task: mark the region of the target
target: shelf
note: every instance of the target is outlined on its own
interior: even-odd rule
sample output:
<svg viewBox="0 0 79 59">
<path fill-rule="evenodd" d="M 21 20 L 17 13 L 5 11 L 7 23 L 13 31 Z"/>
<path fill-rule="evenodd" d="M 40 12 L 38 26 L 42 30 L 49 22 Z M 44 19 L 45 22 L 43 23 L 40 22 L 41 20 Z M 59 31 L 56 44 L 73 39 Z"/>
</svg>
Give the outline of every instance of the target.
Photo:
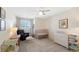
<svg viewBox="0 0 79 59">
<path fill-rule="evenodd" d="M 79 47 L 72 46 L 74 47 L 69 46 L 69 48 L 75 51 L 79 51 Z"/>
<path fill-rule="evenodd" d="M 70 49 L 77 51 L 79 51 L 78 43 L 76 42 L 78 42 L 77 37 L 77 35 L 71 35 L 73 34 L 69 35 L 69 43 L 68 44 Z"/>
</svg>

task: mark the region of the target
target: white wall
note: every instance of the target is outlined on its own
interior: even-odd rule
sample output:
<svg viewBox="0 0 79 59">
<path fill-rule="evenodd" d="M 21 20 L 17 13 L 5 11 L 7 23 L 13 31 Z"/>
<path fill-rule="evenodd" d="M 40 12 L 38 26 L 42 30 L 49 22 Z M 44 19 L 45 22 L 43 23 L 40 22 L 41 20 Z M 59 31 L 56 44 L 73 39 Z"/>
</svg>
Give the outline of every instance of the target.
<svg viewBox="0 0 79 59">
<path fill-rule="evenodd" d="M 59 30 L 59 20 L 63 19 L 68 18 L 68 29 L 75 28 L 79 27 L 79 8 L 72 8 L 71 10 L 63 12 L 64 13 L 60 13 L 53 16 L 51 18 L 49 21 L 48 25 L 49 29 L 50 37 L 51 39 L 55 38 L 52 36 L 54 36 L 54 32 L 57 30 Z M 64 30 L 63 28 L 62 30 Z"/>
<path fill-rule="evenodd" d="M 16 19 L 13 13 L 9 10 L 7 9 L 9 8 L 5 8 L 4 6 L 4 8 L 6 12 L 6 19 L 5 17 L 6 23 L 6 28 L 7 29 L 11 28 L 9 27 L 15 25 L 16 21 Z M 3 31 L 0 31 L 0 43 L 1 45 L 3 41 L 9 38 L 9 32 L 7 30 Z"/>
<path fill-rule="evenodd" d="M 41 18 L 37 17 L 36 19 L 35 17 L 35 27 L 33 28 L 38 29 L 48 29 L 47 19 L 43 18 Z"/>
<path fill-rule="evenodd" d="M 71 10 L 60 13 L 53 16 L 53 15 L 49 18 L 45 19 L 47 18 L 41 18 L 37 17 L 35 20 L 35 29 L 49 29 L 50 37 L 51 38 L 53 39 L 53 36 L 54 32 L 53 34 L 54 31 L 59 29 L 59 20 L 66 18 L 68 18 L 69 23 L 68 26 L 69 24 L 68 29 L 73 28 L 79 27 L 79 8 L 72 8 Z M 15 25 L 16 21 L 16 15 L 7 8 L 9 7 L 4 7 L 4 8 L 6 11 L 6 24 L 7 30 L 10 26 Z"/>
<path fill-rule="evenodd" d="M 9 7 L 4 7 L 4 8 L 6 12 L 6 20 L 5 18 L 6 22 L 6 29 L 10 28 L 10 26 L 14 26 L 16 23 L 16 15 L 13 14 L 8 8 Z"/>
</svg>

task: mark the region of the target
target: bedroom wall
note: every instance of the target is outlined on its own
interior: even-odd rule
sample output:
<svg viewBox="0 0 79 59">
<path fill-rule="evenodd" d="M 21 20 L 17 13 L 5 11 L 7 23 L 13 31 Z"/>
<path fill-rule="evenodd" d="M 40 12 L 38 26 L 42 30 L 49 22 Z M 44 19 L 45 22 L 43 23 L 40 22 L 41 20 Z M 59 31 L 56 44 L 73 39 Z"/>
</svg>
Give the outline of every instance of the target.
<svg viewBox="0 0 79 59">
<path fill-rule="evenodd" d="M 35 19 L 35 27 L 33 28 L 38 29 L 48 29 L 48 25 L 47 27 L 48 23 L 47 25 L 47 19 L 40 17 L 41 18 L 38 17 L 36 18 Z"/>
<path fill-rule="evenodd" d="M 9 27 L 15 25 L 16 21 L 16 19 L 13 13 L 9 10 L 7 9 L 9 8 L 5 7 L 4 8 L 6 12 L 6 19 L 5 17 L 6 23 L 6 30 L 4 31 L 0 31 L 0 43 L 4 40 L 8 38 L 9 36 L 9 31 L 8 33 L 7 29 L 11 28 Z"/>
<path fill-rule="evenodd" d="M 16 15 L 11 12 L 8 8 L 9 7 L 4 7 L 4 8 L 6 12 L 6 20 L 5 18 L 6 22 L 6 29 L 10 28 L 10 27 L 15 25 L 16 23 L 16 16 L 15 18 Z"/>
<path fill-rule="evenodd" d="M 57 30 L 59 30 L 59 20 L 63 19 L 68 18 L 68 29 L 76 28 L 79 27 L 79 8 L 73 8 L 70 10 L 66 11 L 62 13 L 57 14 L 53 16 L 52 15 L 48 23 L 49 31 L 49 35 L 52 40 L 54 39 L 54 32 Z M 65 29 L 60 29 L 63 30 L 67 30 Z"/>
<path fill-rule="evenodd" d="M 69 22 L 69 24 L 68 29 L 75 28 L 79 27 L 79 8 L 72 8 L 72 9 L 58 14 L 53 15 L 49 18 L 38 18 L 38 16 L 35 20 L 35 29 L 49 29 L 49 34 L 51 35 L 49 35 L 51 39 L 55 38 L 53 37 L 54 31 L 59 30 L 59 20 L 66 18 L 68 18 Z M 16 17 L 15 16 L 8 8 L 9 7 L 4 7 L 4 8 L 6 11 L 6 24 L 7 30 L 10 26 L 15 25 L 16 21 Z"/>
</svg>

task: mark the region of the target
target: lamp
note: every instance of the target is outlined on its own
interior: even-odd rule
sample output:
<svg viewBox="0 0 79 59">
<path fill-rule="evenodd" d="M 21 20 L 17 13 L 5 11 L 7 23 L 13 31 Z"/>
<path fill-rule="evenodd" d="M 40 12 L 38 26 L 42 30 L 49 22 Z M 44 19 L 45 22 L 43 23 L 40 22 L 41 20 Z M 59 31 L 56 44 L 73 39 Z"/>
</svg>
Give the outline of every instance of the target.
<svg viewBox="0 0 79 59">
<path fill-rule="evenodd" d="M 10 36 L 11 36 L 16 33 L 17 29 L 17 27 L 11 27 L 10 30 Z"/>
</svg>

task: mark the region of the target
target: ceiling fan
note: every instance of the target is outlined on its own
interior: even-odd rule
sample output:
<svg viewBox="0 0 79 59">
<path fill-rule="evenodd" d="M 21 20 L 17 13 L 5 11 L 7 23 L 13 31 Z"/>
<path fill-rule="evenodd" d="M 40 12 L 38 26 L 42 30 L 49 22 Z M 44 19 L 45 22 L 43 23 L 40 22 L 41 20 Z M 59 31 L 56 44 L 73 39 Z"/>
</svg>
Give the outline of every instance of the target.
<svg viewBox="0 0 79 59">
<path fill-rule="evenodd" d="M 51 10 L 48 9 L 42 9 L 40 10 L 39 11 L 39 15 L 47 15 L 45 14 Z"/>
</svg>

